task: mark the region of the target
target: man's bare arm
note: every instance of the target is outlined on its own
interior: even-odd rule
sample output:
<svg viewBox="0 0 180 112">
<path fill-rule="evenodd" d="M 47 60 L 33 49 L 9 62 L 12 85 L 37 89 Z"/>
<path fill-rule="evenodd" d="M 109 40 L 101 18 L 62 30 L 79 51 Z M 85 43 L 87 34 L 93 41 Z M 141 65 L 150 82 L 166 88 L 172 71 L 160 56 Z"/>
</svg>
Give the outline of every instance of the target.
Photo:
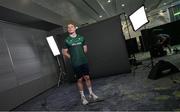
<svg viewBox="0 0 180 112">
<path fill-rule="evenodd" d="M 68 53 L 68 49 L 63 49 L 63 55 L 68 58 L 70 58 L 70 54 Z"/>
<path fill-rule="evenodd" d="M 83 48 L 85 53 L 87 53 L 87 45 L 84 45 Z"/>
</svg>

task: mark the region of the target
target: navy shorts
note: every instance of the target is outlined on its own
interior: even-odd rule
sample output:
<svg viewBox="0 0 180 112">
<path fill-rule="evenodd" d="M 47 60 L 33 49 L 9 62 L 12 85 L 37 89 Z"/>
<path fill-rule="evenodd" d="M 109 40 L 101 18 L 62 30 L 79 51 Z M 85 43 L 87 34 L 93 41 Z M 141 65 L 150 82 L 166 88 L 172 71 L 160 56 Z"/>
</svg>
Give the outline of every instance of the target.
<svg viewBox="0 0 180 112">
<path fill-rule="evenodd" d="M 84 76 L 85 75 L 89 75 L 89 68 L 88 64 L 82 64 L 82 65 L 75 67 L 73 67 L 74 73 L 75 73 L 76 79 L 78 79 Z"/>
</svg>

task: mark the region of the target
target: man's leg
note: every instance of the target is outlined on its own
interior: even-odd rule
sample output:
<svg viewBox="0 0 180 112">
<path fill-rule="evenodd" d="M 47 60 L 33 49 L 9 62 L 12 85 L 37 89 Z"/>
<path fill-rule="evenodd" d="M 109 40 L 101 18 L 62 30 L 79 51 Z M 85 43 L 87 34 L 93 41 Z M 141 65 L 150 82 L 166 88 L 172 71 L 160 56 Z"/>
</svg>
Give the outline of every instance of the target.
<svg viewBox="0 0 180 112">
<path fill-rule="evenodd" d="M 84 75 L 83 77 L 85 81 L 88 88 L 92 86 L 91 83 L 91 81 L 89 75 Z"/>
<path fill-rule="evenodd" d="M 80 92 L 80 94 L 84 96 L 84 93 L 81 94 L 81 91 L 83 91 L 83 77 L 82 77 L 78 79 L 77 84 L 78 88 Z"/>
<path fill-rule="evenodd" d="M 83 89 L 83 77 L 82 77 L 78 79 L 77 84 L 78 88 L 80 92 L 80 96 L 82 101 L 82 104 L 86 105 L 88 102 L 85 97 Z"/>
<path fill-rule="evenodd" d="M 91 98 L 92 97 L 95 101 L 98 97 L 93 93 L 92 89 L 92 85 L 89 75 L 84 75 L 83 78 L 84 78 L 89 91 L 89 95 L 90 93 L 89 97 Z"/>
</svg>

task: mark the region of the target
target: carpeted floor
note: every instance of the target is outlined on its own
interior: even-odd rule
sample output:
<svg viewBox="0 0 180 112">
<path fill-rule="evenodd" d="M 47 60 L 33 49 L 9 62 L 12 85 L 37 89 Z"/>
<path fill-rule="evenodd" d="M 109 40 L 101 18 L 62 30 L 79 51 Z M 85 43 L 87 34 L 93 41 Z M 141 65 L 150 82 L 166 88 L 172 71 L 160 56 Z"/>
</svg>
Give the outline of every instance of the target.
<svg viewBox="0 0 180 112">
<path fill-rule="evenodd" d="M 34 111 L 32 110 L 41 111 L 45 110 L 52 111 L 66 111 L 64 110 L 73 111 L 112 111 L 121 110 L 125 111 L 136 110 L 162 110 L 160 111 L 167 110 L 180 110 L 180 73 L 178 73 L 161 78 L 157 80 L 151 80 L 147 78 L 148 74 L 151 69 L 146 66 L 150 64 L 150 60 L 146 61 L 143 61 L 143 65 L 140 65 L 136 68 L 132 66 L 132 73 L 126 74 L 122 74 L 114 76 L 101 78 L 93 80 L 94 92 L 100 97 L 104 99 L 102 102 L 92 103 L 88 105 L 84 106 L 80 103 L 79 93 L 77 91 L 76 84 L 72 83 L 73 84 L 62 84 L 59 88 L 55 87 L 16 108 L 14 111 Z M 155 64 L 159 60 L 163 59 L 169 61 L 175 65 L 180 69 L 180 54 L 175 54 L 177 55 L 168 56 L 160 58 L 153 60 Z M 86 89 L 85 94 L 88 95 L 88 91 Z M 41 105 L 45 103 L 45 100 L 47 105 Z"/>
</svg>

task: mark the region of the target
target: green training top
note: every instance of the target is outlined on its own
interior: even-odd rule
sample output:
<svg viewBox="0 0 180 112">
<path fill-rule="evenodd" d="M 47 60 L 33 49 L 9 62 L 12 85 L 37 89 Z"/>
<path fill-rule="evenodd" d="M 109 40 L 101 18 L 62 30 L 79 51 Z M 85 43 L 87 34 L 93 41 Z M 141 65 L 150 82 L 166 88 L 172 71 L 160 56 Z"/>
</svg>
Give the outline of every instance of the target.
<svg viewBox="0 0 180 112">
<path fill-rule="evenodd" d="M 85 40 L 83 36 L 77 35 L 77 36 L 73 38 L 74 37 L 67 36 L 69 37 L 66 37 L 64 44 L 64 48 L 68 48 L 69 53 L 70 53 L 72 65 L 75 67 L 80 66 L 80 65 L 88 63 L 87 57 L 86 56 L 84 52 L 83 46 L 86 45 L 85 42 Z"/>
</svg>

